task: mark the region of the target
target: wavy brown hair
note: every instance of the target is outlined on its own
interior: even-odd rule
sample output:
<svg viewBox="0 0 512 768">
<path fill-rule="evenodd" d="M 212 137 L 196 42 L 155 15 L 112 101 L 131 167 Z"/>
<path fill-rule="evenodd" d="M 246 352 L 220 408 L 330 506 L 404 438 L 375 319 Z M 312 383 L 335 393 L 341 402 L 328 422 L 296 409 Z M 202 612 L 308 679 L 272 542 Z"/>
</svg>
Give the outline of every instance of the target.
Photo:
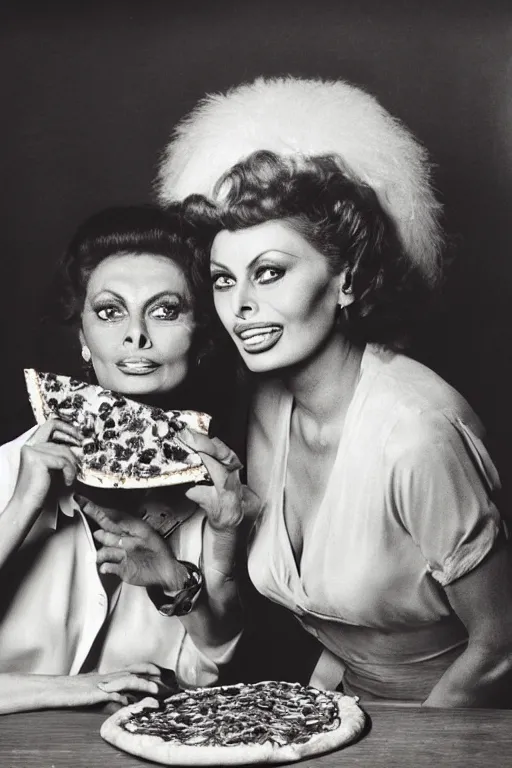
<svg viewBox="0 0 512 768">
<path fill-rule="evenodd" d="M 92 215 L 78 227 L 56 268 L 53 279 L 44 301 L 43 316 L 39 331 L 41 339 L 53 338 L 52 329 L 61 327 L 69 330 L 70 341 L 77 339 L 89 279 L 95 268 L 108 257 L 124 253 L 136 254 L 150 254 L 168 258 L 182 269 L 190 291 L 195 323 L 195 330 L 189 356 L 190 364 L 188 377 L 180 389 L 173 393 L 169 408 L 192 408 L 206 411 L 223 420 L 223 411 L 229 407 L 235 382 L 234 355 L 227 345 L 214 308 L 210 279 L 201 266 L 207 247 L 204 241 L 204 230 L 196 227 L 184 217 L 181 205 L 177 203 L 165 209 L 151 205 L 137 205 L 108 208 Z M 89 365 L 81 372 L 78 367 L 81 363 L 76 349 L 77 365 L 76 374 L 96 384 L 92 369 Z"/>
<path fill-rule="evenodd" d="M 340 167 L 340 159 L 330 155 L 312 157 L 296 156 L 281 156 L 269 151 L 257 151 L 233 167 L 217 183 L 213 201 L 195 194 L 186 199 L 184 206 L 187 217 L 207 233 L 210 243 L 216 233 L 224 229 L 234 231 L 273 220 L 284 220 L 326 257 L 333 275 L 347 270 L 345 289 L 353 293 L 355 300 L 339 317 L 348 339 L 361 343 L 372 342 L 399 349 L 406 346 L 432 295 L 432 291 L 417 268 L 404 251 L 393 223 L 380 204 L 374 190 L 368 185 L 356 180 Z"/>
<path fill-rule="evenodd" d="M 174 263 L 183 271 L 191 294 L 196 327 L 192 354 L 196 361 L 211 352 L 210 326 L 214 312 L 210 287 L 203 273 L 198 267 L 201 245 L 194 236 L 196 229 L 182 216 L 180 204 L 164 209 L 150 205 L 111 207 L 94 214 L 81 224 L 74 234 L 56 269 L 48 312 L 51 320 L 79 329 L 89 279 L 96 267 L 108 257 L 125 253 L 136 254 L 150 254 L 167 258 Z"/>
</svg>

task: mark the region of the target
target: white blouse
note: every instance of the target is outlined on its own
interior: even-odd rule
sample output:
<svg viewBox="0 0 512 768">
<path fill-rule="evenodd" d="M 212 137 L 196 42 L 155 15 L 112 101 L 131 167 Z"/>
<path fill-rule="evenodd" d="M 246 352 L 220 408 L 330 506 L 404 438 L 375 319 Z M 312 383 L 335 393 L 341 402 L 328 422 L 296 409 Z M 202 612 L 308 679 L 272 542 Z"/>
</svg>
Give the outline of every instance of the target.
<svg viewBox="0 0 512 768">
<path fill-rule="evenodd" d="M 96 564 L 96 548 L 88 522 L 70 493 L 59 498 L 58 505 L 47 504 L 20 547 L 12 555 L 0 573 L 0 672 L 72 675 L 80 672 L 97 638 L 100 649 L 95 648 L 95 669 L 100 672 L 116 671 L 136 662 L 151 662 L 176 671 L 178 681 L 187 686 L 211 685 L 217 681 L 219 664 L 227 662 L 234 649 L 236 640 L 221 648 L 208 650 L 208 656 L 195 646 L 178 618 L 161 616 L 149 598 L 145 588 L 124 583 L 113 577 L 99 574 Z M 176 557 L 199 564 L 202 545 L 203 515 L 195 513 L 171 534 L 170 541 Z M 0 448 L 0 512 L 6 507 L 16 483 L 22 446 L 34 429 Z"/>
<path fill-rule="evenodd" d="M 255 399 L 248 443 L 248 484 L 263 500 L 263 509 L 254 527 L 249 556 L 249 572 L 254 585 L 264 595 L 293 611 L 301 623 L 340 661 L 346 689 L 370 697 L 424 699 L 442 673 L 464 647 L 467 637 L 465 629 L 450 607 L 443 587 L 474 568 L 492 548 L 502 524 L 491 497 L 500 480 L 481 440 L 483 428 L 465 400 L 435 373 L 414 360 L 369 345 L 363 354 L 360 376 L 349 408 L 334 464 L 319 509 L 312 510 L 304 536 L 301 560 L 297 567 L 285 522 L 284 501 L 293 399 L 279 382 L 266 382 Z"/>
</svg>

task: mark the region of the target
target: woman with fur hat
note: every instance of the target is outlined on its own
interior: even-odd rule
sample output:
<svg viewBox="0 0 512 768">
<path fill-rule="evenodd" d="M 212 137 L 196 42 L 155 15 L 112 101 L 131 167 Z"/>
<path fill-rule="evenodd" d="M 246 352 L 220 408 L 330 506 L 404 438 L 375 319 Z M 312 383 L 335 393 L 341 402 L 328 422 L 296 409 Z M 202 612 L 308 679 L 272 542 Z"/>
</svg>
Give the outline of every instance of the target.
<svg viewBox="0 0 512 768">
<path fill-rule="evenodd" d="M 210 266 L 216 311 L 254 382 L 247 447 L 247 480 L 263 503 L 252 530 L 248 560 L 250 578 L 263 595 L 289 609 L 325 648 L 310 682 L 372 699 L 405 700 L 435 706 L 507 706 L 512 672 L 512 570 L 502 521 L 492 499 L 500 481 L 484 446 L 482 425 L 466 401 L 434 372 L 403 354 L 416 320 L 425 310 L 441 273 L 439 207 L 430 188 L 428 157 L 409 132 L 369 95 L 345 83 L 283 78 L 257 81 L 204 100 L 178 128 L 161 167 L 159 190 L 162 201 L 187 196 L 190 215 L 212 232 Z M 208 438 L 196 437 L 193 447 L 211 454 Z"/>
</svg>

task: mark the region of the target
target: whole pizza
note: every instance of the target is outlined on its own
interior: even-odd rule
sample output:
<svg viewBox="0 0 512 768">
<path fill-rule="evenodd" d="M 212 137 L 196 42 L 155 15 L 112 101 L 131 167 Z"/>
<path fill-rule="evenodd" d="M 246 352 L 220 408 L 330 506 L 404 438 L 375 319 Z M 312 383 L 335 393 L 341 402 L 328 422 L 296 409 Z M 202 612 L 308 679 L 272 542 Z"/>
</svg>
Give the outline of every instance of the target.
<svg viewBox="0 0 512 768">
<path fill-rule="evenodd" d="M 261 763 L 290 763 L 342 747 L 360 736 L 365 726 L 365 716 L 356 699 L 337 692 L 322 691 L 295 683 L 268 681 L 259 683 L 202 688 L 180 692 L 160 702 L 152 697 L 120 709 L 103 723 L 100 733 L 106 741 L 131 754 L 166 765 L 239 765 Z"/>
<path fill-rule="evenodd" d="M 208 480 L 209 476 L 200 456 L 180 440 L 179 433 L 185 427 L 207 434 L 210 421 L 210 415 L 193 411 L 167 411 L 137 402 L 118 393 L 63 375 L 26 369 L 24 373 L 30 401 L 37 423 L 41 424 L 53 417 L 72 423 L 79 428 L 84 438 L 81 448 L 72 448 L 78 459 L 78 480 L 88 485 L 106 488 L 147 488 Z"/>
</svg>

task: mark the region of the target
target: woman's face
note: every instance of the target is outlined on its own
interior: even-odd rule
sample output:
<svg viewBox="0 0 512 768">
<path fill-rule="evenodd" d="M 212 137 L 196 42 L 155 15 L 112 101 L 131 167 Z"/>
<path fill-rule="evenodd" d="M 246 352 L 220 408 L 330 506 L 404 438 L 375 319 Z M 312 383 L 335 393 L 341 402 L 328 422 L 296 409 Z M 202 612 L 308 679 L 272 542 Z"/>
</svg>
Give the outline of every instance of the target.
<svg viewBox="0 0 512 768">
<path fill-rule="evenodd" d="M 232 232 L 224 230 L 215 237 L 211 254 L 211 268 L 215 306 L 222 323 L 234 341 L 244 361 L 250 370 L 257 372 L 272 371 L 302 363 L 316 353 L 333 330 L 339 293 L 340 275 L 332 275 L 326 258 L 285 221 L 270 221 L 245 229 Z"/>
<path fill-rule="evenodd" d="M 188 372 L 188 358 L 194 331 L 194 319 L 191 296 L 185 276 L 180 267 L 166 257 L 147 254 L 123 254 L 107 257 L 93 271 L 88 282 L 82 318 L 81 342 L 89 346 L 93 368 L 100 386 L 128 395 L 141 396 L 167 393 L 183 382 Z"/>
</svg>

